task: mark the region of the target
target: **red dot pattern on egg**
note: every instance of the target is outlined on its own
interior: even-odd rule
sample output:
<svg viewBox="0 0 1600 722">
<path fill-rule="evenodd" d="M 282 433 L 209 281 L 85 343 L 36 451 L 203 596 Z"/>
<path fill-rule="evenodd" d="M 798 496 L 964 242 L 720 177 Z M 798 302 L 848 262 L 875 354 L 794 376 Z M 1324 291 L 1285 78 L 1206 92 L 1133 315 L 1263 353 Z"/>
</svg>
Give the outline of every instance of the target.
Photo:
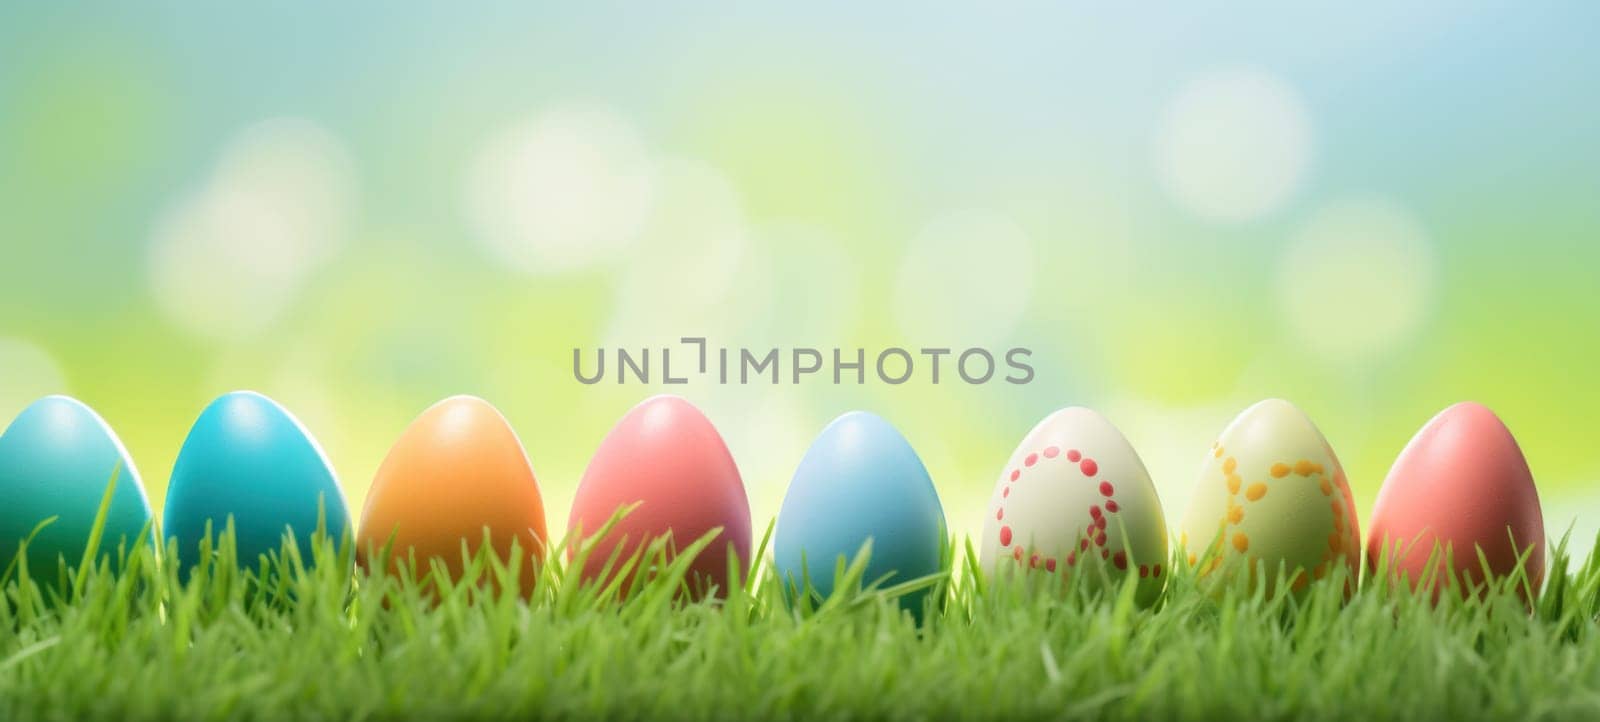
<svg viewBox="0 0 1600 722">
<path fill-rule="evenodd" d="M 1115 491 L 1114 487 L 1109 481 L 1101 481 L 1096 489 L 1106 498 L 1104 505 L 1091 505 L 1089 509 L 1091 523 L 1087 527 L 1075 551 L 1070 551 L 1062 560 L 1069 566 L 1076 565 L 1078 551 L 1087 551 L 1092 545 L 1101 548 L 1101 558 L 1112 560 L 1118 570 L 1128 569 L 1126 551 L 1117 551 L 1113 557 L 1111 549 L 1106 548 L 1108 541 L 1107 532 L 1108 522 L 1105 513 L 1119 513 L 1120 507 L 1112 497 Z M 1099 473 L 1098 462 L 1085 456 L 1078 449 L 1069 449 L 1063 454 L 1058 446 L 1048 446 L 1041 451 L 1024 456 L 1022 468 L 1013 468 L 1008 476 L 1011 482 L 1019 481 L 1025 468 L 1034 468 L 1042 460 L 1053 459 L 1064 456 L 1068 462 L 1076 464 L 1083 475 L 1092 478 Z M 1036 552 L 1029 554 L 1021 546 L 1013 547 L 1013 557 L 1019 564 L 1026 560 L 1030 569 L 1042 566 L 1051 573 L 1057 571 L 1055 558 L 1042 557 Z M 1162 568 L 1158 565 L 1139 565 L 1138 570 L 1141 577 L 1159 577 Z M 1010 546 L 1015 535 L 1008 524 L 1000 529 L 1001 546 Z M 1004 520 L 1004 506 L 996 510 L 996 520 Z M 1009 498 L 1011 489 L 1007 485 L 1002 491 L 1002 499 Z"/>
<path fill-rule="evenodd" d="M 1003 520 L 1004 514 L 1004 508 L 999 508 L 996 512 L 996 521 Z"/>
</svg>

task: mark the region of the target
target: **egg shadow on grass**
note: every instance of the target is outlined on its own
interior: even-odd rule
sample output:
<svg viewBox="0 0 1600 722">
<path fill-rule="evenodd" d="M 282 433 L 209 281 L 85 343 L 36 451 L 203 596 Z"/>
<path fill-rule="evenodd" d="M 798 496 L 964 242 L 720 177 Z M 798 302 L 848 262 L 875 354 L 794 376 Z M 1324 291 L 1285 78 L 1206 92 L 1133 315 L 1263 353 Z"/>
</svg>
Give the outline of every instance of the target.
<svg viewBox="0 0 1600 722">
<path fill-rule="evenodd" d="M 319 499 L 318 522 L 311 534 L 303 534 L 285 524 L 277 546 L 257 553 L 253 560 L 240 558 L 238 536 L 232 515 L 228 515 L 221 531 L 216 531 L 211 520 L 205 520 L 202 533 L 191 550 L 184 550 L 177 537 L 168 537 L 163 554 L 170 588 L 178 593 L 190 593 L 198 587 L 202 597 L 218 600 L 238 600 L 249 610 L 262 605 L 284 610 L 302 602 L 308 590 L 339 589 L 349 589 L 354 567 L 352 532 L 346 525 L 335 538 L 327 529 L 325 512 Z M 332 574 L 340 578 L 340 584 L 330 585 L 319 577 Z"/>
<path fill-rule="evenodd" d="M 775 570 L 784 603 L 802 618 L 813 618 L 880 603 L 893 602 L 899 611 L 909 613 L 917 626 L 923 626 L 927 620 L 944 612 L 951 576 L 953 549 L 948 540 L 941 544 L 940 571 L 906 580 L 895 570 L 889 570 L 869 579 L 874 541 L 869 537 L 850 558 L 836 554 L 831 579 L 817 580 L 811 574 L 812 565 L 805 550 L 800 551 L 797 576 L 793 570 Z"/>
<path fill-rule="evenodd" d="M 1518 546 L 1513 530 L 1508 525 L 1506 532 L 1511 549 L 1521 549 L 1509 570 L 1493 563 L 1480 546 L 1474 545 L 1473 555 L 1459 561 L 1453 543 L 1435 540 L 1420 565 L 1414 561 L 1429 534 L 1426 529 L 1407 540 L 1384 539 L 1370 543 L 1364 556 L 1366 583 L 1380 586 L 1388 593 L 1427 596 L 1436 607 L 1448 596 L 1485 603 L 1498 596 L 1517 596 L 1528 610 L 1532 610 L 1540 599 L 1545 575 L 1543 559 L 1535 559 L 1535 554 L 1545 553 L 1541 545 L 1530 542 L 1525 548 Z"/>
<path fill-rule="evenodd" d="M 543 546 L 526 551 L 518 534 L 510 535 L 503 552 L 492 529 L 485 526 L 477 543 L 460 537 L 455 560 L 436 554 L 419 557 L 414 546 L 405 547 L 403 554 L 396 552 L 398 530 L 391 533 L 382 546 L 371 544 L 357 549 L 356 566 L 361 575 L 359 581 L 362 586 L 380 585 L 383 606 L 422 604 L 436 607 L 458 598 L 469 605 L 483 601 L 501 602 L 508 594 L 523 602 L 532 602 L 549 582 L 549 559 Z"/>
<path fill-rule="evenodd" d="M 618 508 L 594 534 L 587 534 L 580 524 L 569 531 L 567 550 L 563 579 L 574 584 L 564 585 L 601 601 L 628 602 L 640 596 L 653 597 L 658 594 L 671 594 L 671 603 L 678 606 L 705 601 L 724 601 L 747 590 L 755 570 L 738 555 L 736 540 L 726 539 L 725 527 L 715 526 L 686 545 L 680 546 L 671 530 L 635 541 L 625 534 L 618 536 L 622 521 L 640 507 L 640 502 Z M 716 555 L 707 556 L 719 542 L 727 545 L 722 554 L 726 567 L 722 575 L 705 560 L 716 560 Z"/>
</svg>

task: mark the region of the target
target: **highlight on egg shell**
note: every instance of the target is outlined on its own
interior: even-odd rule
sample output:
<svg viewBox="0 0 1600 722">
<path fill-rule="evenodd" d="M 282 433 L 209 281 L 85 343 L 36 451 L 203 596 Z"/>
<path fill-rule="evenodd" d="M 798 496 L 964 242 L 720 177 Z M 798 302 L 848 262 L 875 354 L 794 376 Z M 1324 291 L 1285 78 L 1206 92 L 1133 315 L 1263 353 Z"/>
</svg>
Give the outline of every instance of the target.
<svg viewBox="0 0 1600 722">
<path fill-rule="evenodd" d="M 685 549 L 715 531 L 716 535 L 690 564 L 687 579 L 693 597 L 703 597 L 711 590 L 724 597 L 733 581 L 729 579 L 729 557 L 736 557 L 738 569 L 745 570 L 750 562 L 752 536 L 750 508 L 742 478 L 720 434 L 702 412 L 682 397 L 660 394 L 632 407 L 603 439 L 580 480 L 567 526 L 577 543 L 568 543 L 569 558 L 585 553 L 580 577 L 587 582 L 610 581 L 625 561 L 642 553 L 653 542 L 664 539 L 670 554 Z M 629 510 L 606 534 L 600 533 L 619 511 Z"/>
<path fill-rule="evenodd" d="M 77 399 L 56 395 L 37 400 L 21 412 L 0 435 L 0 570 L 15 559 L 23 541 L 48 518 L 56 517 L 28 542 L 27 563 L 35 578 L 56 579 L 60 560 L 75 568 L 83 562 L 99 509 L 115 477 L 115 484 L 96 557 L 116 560 L 119 547 L 131 550 L 136 543 L 152 543 L 151 510 L 136 466 L 116 434 L 98 414 Z"/>
<path fill-rule="evenodd" d="M 338 544 L 350 532 L 347 505 L 332 468 L 318 443 L 290 412 L 266 396 L 249 390 L 224 394 L 206 407 L 193 425 L 177 456 L 166 498 L 163 531 L 166 538 L 175 540 L 181 572 L 186 576 L 197 563 L 209 528 L 211 549 L 231 520 L 234 530 L 238 564 L 254 569 L 261 557 L 279 552 L 287 535 L 292 535 L 303 560 L 310 564 L 313 536 L 320 527 Z"/>
<path fill-rule="evenodd" d="M 780 509 L 773 544 L 776 569 L 790 591 L 809 586 L 810 591 L 824 599 L 833 594 L 836 565 L 852 561 L 868 541 L 872 543 L 863 583 L 880 581 L 884 587 L 939 573 L 946 518 L 931 478 L 911 444 L 888 421 L 865 411 L 853 411 L 836 418 L 818 435 L 804 455 L 792 479 Z M 924 592 L 901 597 L 902 607 L 920 615 Z"/>
<path fill-rule="evenodd" d="M 436 403 L 417 417 L 403 432 L 380 465 L 367 496 L 356 538 L 358 563 L 369 566 L 375 554 L 389 548 L 388 570 L 395 571 L 414 560 L 416 574 L 427 574 L 432 559 L 441 560 L 456 581 L 464 571 L 463 548 L 470 559 L 482 547 L 487 529 L 490 545 L 502 560 L 510 560 L 514 543 L 520 560 L 518 583 L 524 596 L 531 594 L 535 585 L 537 560 L 543 560 L 548 536 L 544 506 L 538 482 L 520 440 L 502 414 L 485 400 L 469 396 L 455 396 Z"/>
<path fill-rule="evenodd" d="M 1415 588 L 1427 580 L 1436 592 L 1457 578 L 1464 593 L 1486 581 L 1484 562 L 1489 576 L 1501 578 L 1516 574 L 1520 563 L 1526 574 L 1525 594 L 1532 598 L 1539 594 L 1545 570 L 1546 541 L 1540 501 L 1529 466 L 1515 438 L 1493 411 L 1478 403 L 1462 402 L 1443 410 L 1424 425 L 1398 456 L 1379 493 L 1373 513 L 1367 551 L 1369 569 L 1376 570 L 1386 564 L 1391 574 L 1405 579 Z"/>
<path fill-rule="evenodd" d="M 1153 603 L 1159 596 L 1168 571 L 1166 523 L 1158 495 L 1145 465 L 1121 432 L 1099 413 L 1081 406 L 1058 410 L 1039 422 L 1023 439 L 1002 469 L 989 504 L 982 538 L 981 559 L 983 568 L 1004 577 L 1014 571 L 1065 576 L 1082 571 L 1085 581 L 1119 580 L 1128 574 L 1138 575 L 1137 599 L 1143 604 Z"/>
<path fill-rule="evenodd" d="M 1313 581 L 1323 579 L 1342 564 L 1348 571 L 1346 593 L 1352 592 L 1359 571 L 1360 533 L 1355 507 L 1343 468 L 1323 435 L 1302 411 L 1285 400 L 1269 399 L 1246 409 L 1223 431 L 1206 456 L 1179 538 L 1191 565 L 1198 565 L 1201 577 L 1224 584 L 1243 569 L 1253 576 L 1261 571 L 1274 577 L 1282 568 L 1292 589 L 1298 591 Z M 1270 590 L 1275 579 L 1266 580 Z"/>
</svg>

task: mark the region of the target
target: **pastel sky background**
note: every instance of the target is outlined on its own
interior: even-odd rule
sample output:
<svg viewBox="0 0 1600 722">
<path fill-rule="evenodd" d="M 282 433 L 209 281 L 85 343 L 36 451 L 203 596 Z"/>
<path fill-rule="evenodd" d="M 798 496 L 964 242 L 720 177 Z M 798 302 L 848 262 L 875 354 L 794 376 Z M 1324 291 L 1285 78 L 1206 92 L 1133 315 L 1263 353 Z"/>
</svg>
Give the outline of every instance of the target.
<svg viewBox="0 0 1600 722">
<path fill-rule="evenodd" d="M 1120 426 L 1147 461 L 1175 525 L 1210 442 L 1235 413 L 1264 396 L 1291 398 L 1318 423 L 1346 465 L 1364 519 L 1393 458 L 1430 415 L 1460 399 L 1488 403 L 1516 433 L 1535 473 L 1553 534 L 1575 521 L 1585 549 L 1600 526 L 1600 199 L 1600 4 L 1391 3 L 1311 9 L 1267 3 L 1171 10 L 1067 3 L 640 5 L 597 2 L 572 7 L 272 3 L 270 8 L 148 2 L 80 9 L 67 2 L 0 5 L 0 424 L 44 393 L 71 393 L 100 411 L 127 443 L 157 508 L 187 427 L 211 397 L 245 387 L 276 397 L 322 441 L 355 508 L 389 445 L 420 410 L 451 393 L 477 393 L 499 406 L 524 440 L 559 532 L 580 474 L 604 433 L 629 407 L 662 387 L 577 384 L 569 367 L 574 346 L 641 346 L 699 334 L 726 346 L 1029 346 L 1038 374 L 1032 385 L 674 386 L 717 422 L 745 476 L 759 527 L 775 514 L 789 476 L 812 437 L 836 414 L 863 407 L 894 421 L 926 460 L 955 530 L 975 534 L 999 468 L 1031 424 L 1056 407 L 1088 404 Z"/>
</svg>

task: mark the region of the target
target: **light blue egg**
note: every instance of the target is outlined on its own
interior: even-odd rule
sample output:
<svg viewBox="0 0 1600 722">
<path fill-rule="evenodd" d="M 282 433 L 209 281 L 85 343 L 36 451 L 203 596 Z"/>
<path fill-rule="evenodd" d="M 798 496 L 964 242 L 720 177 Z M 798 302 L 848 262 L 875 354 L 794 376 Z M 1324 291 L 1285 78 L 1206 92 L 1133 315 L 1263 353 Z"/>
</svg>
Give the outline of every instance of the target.
<svg viewBox="0 0 1600 722">
<path fill-rule="evenodd" d="M 167 538 L 176 539 L 178 560 L 185 575 L 194 567 L 209 521 L 214 541 L 232 517 L 240 565 L 255 568 L 261 555 L 280 550 L 286 533 L 291 529 L 303 559 L 310 563 L 312 537 L 319 524 L 319 500 L 327 532 L 337 543 L 349 531 L 347 504 L 326 456 L 305 428 L 283 407 L 259 393 L 244 391 L 227 394 L 211 403 L 195 422 L 177 457 L 166 497 L 163 528 Z"/>
<path fill-rule="evenodd" d="M 864 583 L 889 575 L 883 585 L 891 585 L 938 573 L 945 523 L 942 508 L 929 474 L 911 446 L 891 424 L 876 415 L 855 410 L 836 419 L 823 430 L 800 461 L 780 509 L 774 541 L 775 562 L 779 575 L 797 585 L 808 576 L 812 588 L 824 598 L 832 593 L 836 564 L 841 557 L 848 563 L 869 538 L 873 543 Z M 920 594 L 902 598 L 906 607 L 920 611 Z"/>
<path fill-rule="evenodd" d="M 60 558 L 76 568 L 82 562 L 98 510 L 115 472 L 116 485 L 103 529 L 98 555 L 115 559 L 119 546 L 131 549 L 150 520 L 152 514 L 137 471 L 125 448 L 104 420 L 85 404 L 65 396 L 48 396 L 29 405 L 0 436 L 0 570 L 13 562 L 22 540 L 44 519 L 57 517 L 29 542 L 28 566 L 35 578 L 55 579 Z"/>
</svg>

